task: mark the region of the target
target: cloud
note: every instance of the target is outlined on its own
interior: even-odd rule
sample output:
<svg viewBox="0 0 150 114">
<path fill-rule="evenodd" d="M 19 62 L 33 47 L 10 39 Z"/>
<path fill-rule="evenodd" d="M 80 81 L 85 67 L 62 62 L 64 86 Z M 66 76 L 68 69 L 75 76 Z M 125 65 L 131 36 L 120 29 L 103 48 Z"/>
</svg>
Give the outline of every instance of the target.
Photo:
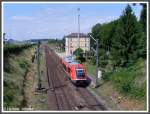
<svg viewBox="0 0 150 114">
<path fill-rule="evenodd" d="M 12 19 L 15 20 L 33 20 L 35 18 L 28 16 L 12 16 Z"/>
<path fill-rule="evenodd" d="M 65 15 L 61 15 L 60 13 L 57 13 L 57 16 L 53 11 L 53 15 L 47 15 L 47 14 L 44 9 L 43 11 L 44 12 L 39 15 L 33 15 L 33 17 L 25 16 L 13 16 L 13 20 L 15 21 L 12 21 L 13 25 L 13 29 L 15 29 L 14 33 L 15 37 L 22 38 L 29 38 L 27 39 L 34 38 L 62 38 L 63 36 L 68 34 L 72 32 L 77 32 L 78 30 L 77 23 L 78 23 L 76 15 L 72 15 L 72 14 L 67 16 Z M 102 23 L 109 22 L 117 18 L 116 16 L 91 16 L 87 14 L 83 14 L 85 15 L 81 15 L 80 24 L 81 24 L 80 29 L 81 32 L 87 33 L 91 31 L 92 26 L 98 23 Z M 20 20 L 19 22 L 15 20 Z M 65 13 L 65 11 L 61 11 L 64 12 L 63 14 Z M 59 12 L 59 10 L 56 11 Z M 26 21 L 29 20 L 31 21 Z"/>
<path fill-rule="evenodd" d="M 7 21 L 6 19 L 4 26 L 5 30 L 8 34 L 12 33 L 9 35 L 16 39 L 23 39 L 42 38 L 62 38 L 63 36 L 68 34 L 72 32 L 78 32 L 78 23 L 77 12 L 78 4 L 72 5 L 64 5 L 60 4 L 62 5 L 50 5 L 47 7 L 42 7 L 37 10 L 36 8 L 32 11 L 28 10 L 25 14 L 19 12 L 19 13 L 13 15 L 13 13 L 12 12 L 11 17 L 7 17 L 12 20 Z M 104 24 L 102 23 L 107 23 L 116 19 L 120 17 L 120 13 L 114 13 L 118 11 L 114 10 L 110 10 L 102 11 L 97 8 L 96 10 L 93 6 L 87 7 L 81 7 L 80 16 L 80 32 L 82 32 L 86 33 L 90 32 L 92 28 L 95 24 L 99 23 Z"/>
</svg>

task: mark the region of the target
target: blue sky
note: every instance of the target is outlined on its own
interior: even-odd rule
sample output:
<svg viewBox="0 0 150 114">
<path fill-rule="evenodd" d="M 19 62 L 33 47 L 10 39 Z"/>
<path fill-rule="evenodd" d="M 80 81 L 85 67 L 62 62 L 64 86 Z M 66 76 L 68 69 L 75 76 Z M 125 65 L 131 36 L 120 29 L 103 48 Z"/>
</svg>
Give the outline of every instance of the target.
<svg viewBox="0 0 150 114">
<path fill-rule="evenodd" d="M 80 8 L 80 20 L 81 24 L 80 29 L 81 32 L 86 33 L 90 32 L 93 25 L 97 23 L 106 23 L 116 19 L 121 15 L 127 4 L 125 3 L 106 3 L 91 3 L 66 3 L 58 3 L 60 4 L 52 3 L 37 4 L 35 3 L 4 3 L 3 6 L 3 29 L 5 33 L 6 31 L 6 38 L 11 38 L 17 40 L 23 40 L 40 38 L 62 38 L 63 36 L 73 32 L 77 32 L 78 31 L 77 22 L 78 24 L 77 17 L 77 8 Z M 138 18 L 139 18 L 142 7 L 141 6 L 137 4 L 136 6 L 132 6 L 134 12 L 137 17 Z"/>
</svg>

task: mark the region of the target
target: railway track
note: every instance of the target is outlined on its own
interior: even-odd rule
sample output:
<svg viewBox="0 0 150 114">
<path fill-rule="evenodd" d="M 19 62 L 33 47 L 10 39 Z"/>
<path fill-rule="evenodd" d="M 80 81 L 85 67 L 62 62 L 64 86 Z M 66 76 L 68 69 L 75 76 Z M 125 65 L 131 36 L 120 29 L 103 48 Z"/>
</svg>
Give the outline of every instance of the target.
<svg viewBox="0 0 150 114">
<path fill-rule="evenodd" d="M 107 108 L 95 98 L 91 92 L 85 88 L 79 87 L 78 86 L 77 90 L 84 99 L 86 103 L 88 108 L 92 110 L 107 110 Z"/>
<path fill-rule="evenodd" d="M 55 63 L 55 59 L 53 57 L 50 53 L 50 50 L 47 46 L 45 50 L 46 55 L 47 71 L 47 75 L 50 91 L 50 93 L 53 93 L 53 95 L 49 96 L 49 99 L 53 99 L 53 101 L 57 103 L 54 103 L 56 104 L 52 103 L 53 105 L 51 107 L 52 109 L 61 110 L 74 110 L 74 109 L 76 105 L 73 104 L 75 103 L 71 101 L 70 102 L 71 98 L 68 98 L 68 93 L 67 95 L 66 88 L 67 90 L 65 80 L 63 80 L 63 77 L 61 80 L 60 76 L 57 75 L 60 75 L 57 68 L 57 64 Z M 51 61 L 52 60 L 54 61 Z"/>
<path fill-rule="evenodd" d="M 49 87 L 48 95 L 49 99 L 49 104 L 50 110 L 108 110 L 89 92 L 86 88 L 76 87 L 74 86 L 67 77 L 65 72 L 64 72 L 61 64 L 60 63 L 60 59 L 53 50 L 52 50 L 47 46 L 45 46 L 45 54 L 47 71 L 47 75 Z"/>
</svg>

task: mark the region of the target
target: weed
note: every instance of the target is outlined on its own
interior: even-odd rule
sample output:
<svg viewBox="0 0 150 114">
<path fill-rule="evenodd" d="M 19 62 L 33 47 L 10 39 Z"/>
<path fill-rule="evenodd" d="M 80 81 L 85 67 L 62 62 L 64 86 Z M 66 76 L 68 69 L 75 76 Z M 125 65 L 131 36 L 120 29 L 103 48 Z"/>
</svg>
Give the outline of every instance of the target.
<svg viewBox="0 0 150 114">
<path fill-rule="evenodd" d="M 131 96 L 129 97 L 140 99 L 145 99 L 146 95 L 146 81 L 142 81 L 145 79 L 143 77 L 146 75 L 145 70 L 146 70 L 145 65 L 145 61 L 141 59 L 140 59 L 134 64 L 133 64 L 127 68 L 121 68 L 116 71 L 115 71 L 112 73 L 104 73 L 103 78 L 106 81 L 110 80 L 111 81 L 112 81 L 114 86 L 121 92 L 126 95 Z M 137 80 L 142 84 L 140 85 L 137 83 L 136 82 Z"/>
</svg>

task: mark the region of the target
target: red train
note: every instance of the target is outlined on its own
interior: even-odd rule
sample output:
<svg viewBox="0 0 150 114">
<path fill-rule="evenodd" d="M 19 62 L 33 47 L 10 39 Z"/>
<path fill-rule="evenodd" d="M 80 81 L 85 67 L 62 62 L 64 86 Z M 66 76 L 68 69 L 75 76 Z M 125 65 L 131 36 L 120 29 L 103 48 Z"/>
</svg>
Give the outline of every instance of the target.
<svg viewBox="0 0 150 114">
<path fill-rule="evenodd" d="M 61 61 L 64 68 L 69 77 L 73 82 L 77 84 L 82 82 L 86 81 L 87 77 L 87 72 L 84 66 L 81 64 L 75 61 L 72 56 L 67 56 L 65 57 L 64 57 Z"/>
</svg>

